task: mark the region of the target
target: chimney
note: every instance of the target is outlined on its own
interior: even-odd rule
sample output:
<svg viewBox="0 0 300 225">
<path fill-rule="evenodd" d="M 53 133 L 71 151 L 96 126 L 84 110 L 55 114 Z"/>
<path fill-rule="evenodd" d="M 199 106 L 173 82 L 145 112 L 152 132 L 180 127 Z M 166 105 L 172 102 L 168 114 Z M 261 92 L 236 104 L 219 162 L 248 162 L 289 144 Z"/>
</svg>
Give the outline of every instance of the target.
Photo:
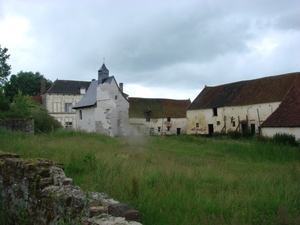
<svg viewBox="0 0 300 225">
<path fill-rule="evenodd" d="M 40 94 L 41 95 L 45 93 L 46 91 L 46 80 L 43 76 L 41 79 Z"/>
<path fill-rule="evenodd" d="M 119 88 L 123 94 L 123 83 L 119 83 Z"/>
</svg>

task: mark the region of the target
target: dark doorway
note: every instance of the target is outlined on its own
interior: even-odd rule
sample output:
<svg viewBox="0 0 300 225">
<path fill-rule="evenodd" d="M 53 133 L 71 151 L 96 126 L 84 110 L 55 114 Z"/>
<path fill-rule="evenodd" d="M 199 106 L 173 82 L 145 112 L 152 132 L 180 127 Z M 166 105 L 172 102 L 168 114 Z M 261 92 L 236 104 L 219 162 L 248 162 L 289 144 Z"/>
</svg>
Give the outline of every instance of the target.
<svg viewBox="0 0 300 225">
<path fill-rule="evenodd" d="M 180 135 L 181 133 L 181 128 L 177 128 L 177 135 Z"/>
<path fill-rule="evenodd" d="M 255 135 L 255 124 L 251 124 L 251 135 Z"/>
<path fill-rule="evenodd" d="M 213 124 L 208 124 L 209 137 L 211 137 L 214 132 Z"/>
<path fill-rule="evenodd" d="M 245 121 L 241 122 L 242 130 L 242 132 L 243 134 L 247 132 L 247 127 L 248 129 L 247 124 L 247 122 L 243 122 Z"/>
</svg>

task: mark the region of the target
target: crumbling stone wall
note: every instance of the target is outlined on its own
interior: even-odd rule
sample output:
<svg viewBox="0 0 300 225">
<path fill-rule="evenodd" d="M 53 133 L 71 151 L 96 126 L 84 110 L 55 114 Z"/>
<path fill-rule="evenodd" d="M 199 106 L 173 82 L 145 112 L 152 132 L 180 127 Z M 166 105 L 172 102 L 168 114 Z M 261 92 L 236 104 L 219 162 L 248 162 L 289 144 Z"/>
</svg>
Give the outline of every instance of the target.
<svg viewBox="0 0 300 225">
<path fill-rule="evenodd" d="M 22 131 L 30 134 L 34 134 L 34 119 L 30 118 L 32 119 L 0 119 L 0 127 L 2 126 L 6 128 L 7 129 L 14 131 Z"/>
<path fill-rule="evenodd" d="M 89 192 L 85 192 L 79 187 L 74 185 L 72 179 L 67 177 L 63 170 L 63 165 L 55 162 L 44 159 L 22 159 L 19 155 L 8 153 L 0 152 L 0 207 L 5 213 L 1 214 L 7 217 L 8 224 L 28 224 L 41 225 L 46 224 L 48 225 L 61 224 L 106 225 L 142 225 L 138 222 L 139 218 L 139 212 L 131 208 L 129 205 L 123 204 L 111 198 L 106 193 Z"/>
</svg>

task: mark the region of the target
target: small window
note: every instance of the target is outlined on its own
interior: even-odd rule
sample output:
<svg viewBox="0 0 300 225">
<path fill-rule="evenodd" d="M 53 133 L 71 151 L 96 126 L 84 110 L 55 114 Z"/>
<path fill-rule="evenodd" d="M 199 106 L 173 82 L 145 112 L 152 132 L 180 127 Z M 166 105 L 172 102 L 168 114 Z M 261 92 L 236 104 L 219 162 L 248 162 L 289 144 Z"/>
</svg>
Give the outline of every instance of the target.
<svg viewBox="0 0 300 225">
<path fill-rule="evenodd" d="M 117 100 L 118 96 L 116 94 L 115 96 L 115 100 Z"/>
<path fill-rule="evenodd" d="M 162 131 L 161 130 L 161 127 L 158 127 L 158 132 Z"/>
<path fill-rule="evenodd" d="M 196 127 L 198 128 L 199 127 L 199 123 L 196 123 Z"/>
<path fill-rule="evenodd" d="M 72 103 L 65 103 L 65 112 L 68 113 L 72 112 Z"/>
<path fill-rule="evenodd" d="M 217 125 L 220 125 L 220 121 L 217 121 Z"/>
<path fill-rule="evenodd" d="M 151 110 L 147 110 L 149 111 L 146 111 L 144 115 L 145 115 L 146 119 L 146 122 L 150 122 L 150 119 L 152 111 Z"/>
<path fill-rule="evenodd" d="M 218 108 L 213 108 L 213 116 L 218 116 L 217 109 Z"/>
<path fill-rule="evenodd" d="M 82 119 L 82 110 L 79 110 L 79 117 L 81 121 Z"/>
<path fill-rule="evenodd" d="M 170 131 L 170 126 L 167 126 L 167 131 Z"/>
<path fill-rule="evenodd" d="M 232 124 L 233 127 L 235 127 L 235 121 L 233 121 Z"/>
<path fill-rule="evenodd" d="M 72 128 L 72 122 L 65 122 L 65 128 L 70 129 Z"/>
<path fill-rule="evenodd" d="M 81 87 L 80 90 L 80 94 L 85 94 L 86 93 L 86 89 L 83 87 Z"/>
<path fill-rule="evenodd" d="M 171 118 L 169 117 L 167 117 L 167 122 L 171 122 Z"/>
</svg>

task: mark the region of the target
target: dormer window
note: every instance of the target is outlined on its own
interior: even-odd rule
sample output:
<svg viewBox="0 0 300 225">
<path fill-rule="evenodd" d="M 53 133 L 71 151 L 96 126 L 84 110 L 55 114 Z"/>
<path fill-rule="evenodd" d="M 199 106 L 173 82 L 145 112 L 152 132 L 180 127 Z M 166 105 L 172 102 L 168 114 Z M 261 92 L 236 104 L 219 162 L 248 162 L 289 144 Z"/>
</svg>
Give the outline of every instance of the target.
<svg viewBox="0 0 300 225">
<path fill-rule="evenodd" d="M 83 87 L 81 88 L 80 89 L 80 94 L 85 94 L 86 93 L 86 89 Z"/>
</svg>

